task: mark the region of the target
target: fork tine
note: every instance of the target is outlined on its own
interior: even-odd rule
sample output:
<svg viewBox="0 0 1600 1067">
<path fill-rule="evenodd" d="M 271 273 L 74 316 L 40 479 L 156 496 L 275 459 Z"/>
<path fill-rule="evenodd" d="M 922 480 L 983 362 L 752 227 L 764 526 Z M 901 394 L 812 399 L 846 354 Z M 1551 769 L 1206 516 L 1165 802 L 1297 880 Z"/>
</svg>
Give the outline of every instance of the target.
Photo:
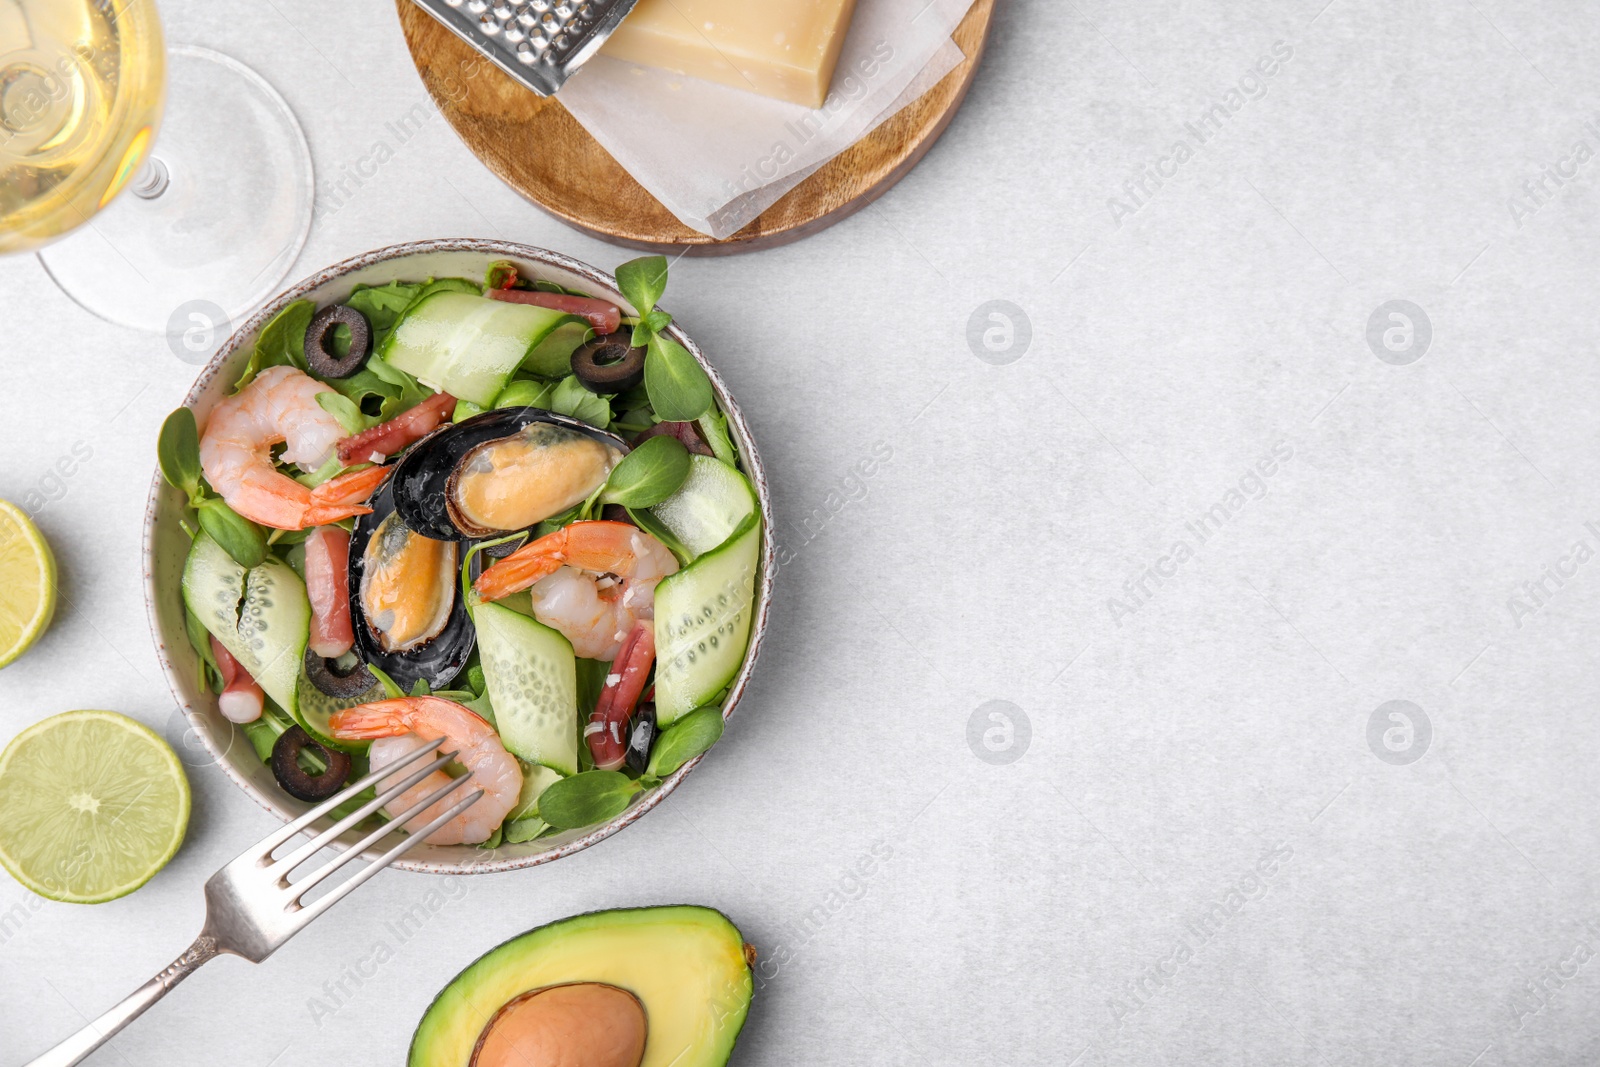
<svg viewBox="0 0 1600 1067">
<path fill-rule="evenodd" d="M 364 851 L 398 829 L 402 829 L 417 815 L 470 781 L 473 776 L 470 772 L 463 777 L 454 779 L 447 785 L 433 792 L 396 816 L 393 820 L 377 828 L 356 844 L 299 882 L 291 886 L 291 901 L 297 901 L 307 892 Z M 427 832 L 431 833 L 442 821 L 436 820 L 436 825 L 431 825 Z M 481 789 L 476 796 L 483 795 Z"/>
<path fill-rule="evenodd" d="M 255 855 L 269 857 L 277 848 L 316 821 L 330 813 L 339 805 L 359 794 L 363 789 L 396 772 L 442 746 L 447 738 L 441 737 L 419 748 L 379 770 L 369 774 L 328 799 L 320 803 L 263 840 L 256 848 Z"/>
<path fill-rule="evenodd" d="M 331 890 L 328 895 L 301 910 L 297 916 L 303 923 L 309 923 L 356 888 L 427 838 L 435 830 L 467 809 L 484 795 L 483 790 L 478 790 L 413 834 L 409 835 L 350 879 Z M 455 781 L 447 790 L 466 780 L 464 778 Z M 357 855 L 359 850 L 353 849 L 344 856 Z"/>
<path fill-rule="evenodd" d="M 454 760 L 458 753 L 443 753 L 438 759 L 412 772 L 397 784 L 388 788 L 287 856 L 274 862 L 273 866 L 284 878 L 339 836 L 436 771 L 441 770 Z M 385 766 L 382 771 L 386 773 L 393 764 Z"/>
</svg>

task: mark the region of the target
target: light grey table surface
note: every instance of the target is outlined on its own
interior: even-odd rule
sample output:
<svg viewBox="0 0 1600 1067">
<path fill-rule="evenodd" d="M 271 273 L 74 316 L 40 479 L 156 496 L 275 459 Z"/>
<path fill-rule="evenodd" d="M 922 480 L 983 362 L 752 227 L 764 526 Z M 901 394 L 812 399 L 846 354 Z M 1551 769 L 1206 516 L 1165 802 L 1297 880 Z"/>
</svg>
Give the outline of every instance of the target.
<svg viewBox="0 0 1600 1067">
<path fill-rule="evenodd" d="M 1600 1061 L 1597 724 L 1600 518 L 1600 363 L 1595 356 L 1600 19 L 1585 0 L 1144 0 L 1006 3 L 967 107 L 928 160 L 874 208 L 797 246 L 741 258 L 679 262 L 667 303 L 717 361 L 755 427 L 777 493 L 776 536 L 789 552 L 759 673 L 725 740 L 676 795 L 627 833 L 547 868 L 457 882 L 391 871 L 265 964 L 215 963 L 92 1060 L 108 1066 L 397 1064 L 432 993 L 481 951 L 533 925 L 594 908 L 692 900 L 724 909 L 763 951 L 761 989 L 736 1059 L 743 1064 L 1590 1064 Z M 108 706 L 179 734 L 146 627 L 139 533 L 158 426 L 195 374 L 162 343 L 88 318 L 27 258 L 0 262 L 0 364 L 7 404 L 0 496 L 43 495 L 37 518 L 61 560 L 63 611 L 35 651 L 0 674 L 0 740 L 61 709 Z M 172 865 L 134 896 L 95 908 L 45 903 L 0 879 L 0 1061 L 15 1063 L 64 1036 L 168 962 L 199 929 L 203 879 L 275 823 L 213 768 L 195 768 L 191 834 Z M 260 69 L 298 111 L 324 182 L 389 135 L 385 125 L 426 99 L 388 2 L 162 0 L 170 40 L 207 43 Z M 498 184 L 437 117 L 313 232 L 293 277 L 378 245 L 427 236 L 496 236 L 551 247 L 609 267 L 630 255 L 565 229 Z M 49 472 L 75 450 L 92 453 L 58 484 Z M 985 302 L 1013 304 L 1009 329 Z"/>
</svg>

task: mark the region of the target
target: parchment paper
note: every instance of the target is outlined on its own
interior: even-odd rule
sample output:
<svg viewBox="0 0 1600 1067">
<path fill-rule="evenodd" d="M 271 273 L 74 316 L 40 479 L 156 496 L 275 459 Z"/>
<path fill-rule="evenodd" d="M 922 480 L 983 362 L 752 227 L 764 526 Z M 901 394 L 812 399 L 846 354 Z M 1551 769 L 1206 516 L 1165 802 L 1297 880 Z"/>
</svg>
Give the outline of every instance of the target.
<svg viewBox="0 0 1600 1067">
<path fill-rule="evenodd" d="M 687 226 L 720 239 L 732 235 L 804 178 L 925 92 L 962 59 L 949 35 L 971 6 L 969 0 L 860 0 L 826 103 L 816 110 L 716 84 L 601 56 L 589 62 L 561 92 L 561 101 L 580 123 L 647 189 Z"/>
</svg>

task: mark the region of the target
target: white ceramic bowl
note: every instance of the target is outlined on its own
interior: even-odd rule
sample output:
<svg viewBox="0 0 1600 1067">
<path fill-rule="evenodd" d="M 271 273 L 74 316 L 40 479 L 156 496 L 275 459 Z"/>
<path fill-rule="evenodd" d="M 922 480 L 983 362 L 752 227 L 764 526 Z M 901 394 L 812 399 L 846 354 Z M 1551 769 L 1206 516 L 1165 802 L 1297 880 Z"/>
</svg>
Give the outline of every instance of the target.
<svg viewBox="0 0 1600 1067">
<path fill-rule="evenodd" d="M 568 257 L 541 249 L 508 242 L 463 239 L 415 242 L 374 251 L 322 270 L 273 299 L 231 336 L 204 369 L 185 400 L 203 429 L 207 415 L 240 376 L 260 330 L 291 302 L 308 298 L 321 306 L 346 300 L 357 284 L 379 285 L 438 277 L 482 278 L 490 262 L 507 258 L 524 267 L 527 274 L 614 300 L 630 314 L 634 311 L 617 290 L 613 276 Z M 283 793 L 240 730 L 219 714 L 216 696 L 198 685 L 198 658 L 187 640 L 180 591 L 181 572 L 191 540 L 179 524 L 184 515 L 184 498 L 156 473 L 152 480 L 144 531 L 147 607 L 159 657 L 176 701 L 217 766 L 257 802 L 287 822 L 309 807 Z M 657 786 L 640 794 L 629 809 L 606 824 L 489 851 L 468 846 L 420 846 L 393 866 L 403 869 L 436 874 L 495 873 L 540 864 L 580 851 L 634 822 L 666 798 L 696 765 L 696 758 Z M 752 435 L 732 397 L 697 345 L 674 324 L 668 333 L 691 352 L 708 373 L 768 523 L 771 515 L 770 491 Z M 734 713 L 754 667 L 767 624 L 774 566 L 771 533 L 764 529 L 762 563 L 757 582 L 750 646 L 724 707 L 725 719 Z M 353 832 L 342 839 L 348 847 L 357 839 Z"/>
</svg>

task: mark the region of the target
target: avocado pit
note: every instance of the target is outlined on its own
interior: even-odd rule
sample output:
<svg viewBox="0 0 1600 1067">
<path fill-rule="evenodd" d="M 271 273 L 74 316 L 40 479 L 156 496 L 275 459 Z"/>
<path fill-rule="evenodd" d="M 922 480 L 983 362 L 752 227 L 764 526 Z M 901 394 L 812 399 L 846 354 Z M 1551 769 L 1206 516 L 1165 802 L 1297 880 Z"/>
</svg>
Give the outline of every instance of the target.
<svg viewBox="0 0 1600 1067">
<path fill-rule="evenodd" d="M 551 986 L 522 994 L 500 1008 L 484 1028 L 473 1051 L 468 1067 L 528 1067 L 531 1063 L 546 1067 L 637 1067 L 643 1061 L 648 1027 L 644 1007 L 634 994 L 612 985 L 591 982 Z"/>
</svg>

